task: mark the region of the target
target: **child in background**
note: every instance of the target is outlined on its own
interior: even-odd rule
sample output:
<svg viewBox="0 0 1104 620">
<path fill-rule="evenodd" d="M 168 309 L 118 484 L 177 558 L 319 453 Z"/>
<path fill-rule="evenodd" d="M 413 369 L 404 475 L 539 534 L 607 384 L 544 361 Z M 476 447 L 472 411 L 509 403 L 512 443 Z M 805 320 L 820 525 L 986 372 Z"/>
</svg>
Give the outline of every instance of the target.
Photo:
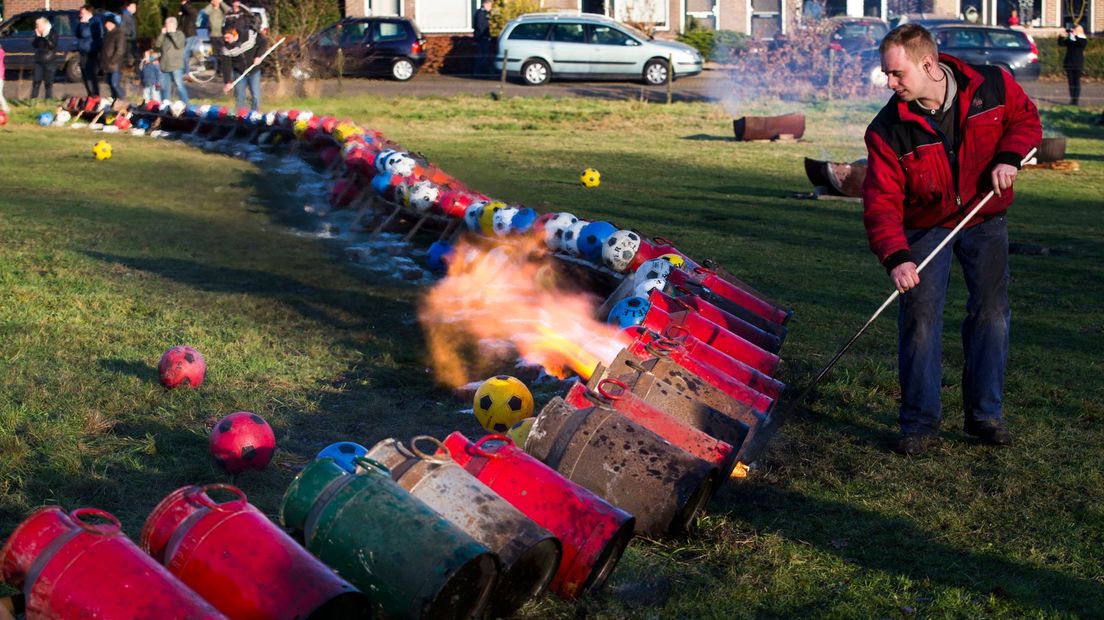
<svg viewBox="0 0 1104 620">
<path fill-rule="evenodd" d="M 145 101 L 156 100 L 160 91 L 161 73 L 157 57 L 150 48 L 144 51 L 140 66 L 141 85 L 143 88 L 143 98 Z"/>
<path fill-rule="evenodd" d="M 10 111 L 3 93 L 5 69 L 5 53 L 1 44 L 0 47 L 0 111 L 2 111 L 6 114 Z"/>
</svg>

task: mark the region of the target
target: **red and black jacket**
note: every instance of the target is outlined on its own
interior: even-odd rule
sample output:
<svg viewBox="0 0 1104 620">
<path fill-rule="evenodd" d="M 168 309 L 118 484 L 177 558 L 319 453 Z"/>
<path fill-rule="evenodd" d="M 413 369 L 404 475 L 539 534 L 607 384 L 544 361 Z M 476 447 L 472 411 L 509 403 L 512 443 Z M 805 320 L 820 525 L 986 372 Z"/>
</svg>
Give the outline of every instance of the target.
<svg viewBox="0 0 1104 620">
<path fill-rule="evenodd" d="M 942 138 L 926 119 L 908 108 L 895 94 L 868 127 L 865 138 L 868 150 L 868 168 L 863 186 L 864 222 L 871 248 L 887 270 L 913 260 L 905 234 L 905 229 L 940 227 L 953 228 L 971 208 L 992 189 L 990 175 L 993 166 L 1002 163 L 1018 166 L 1030 149 L 1041 143 L 1042 129 L 1037 108 L 1010 74 L 998 67 L 970 65 L 942 53 L 939 60 L 951 68 L 958 86 L 956 115 L 958 142 L 955 169 Z M 990 200 L 970 226 L 1007 210 L 1013 200 L 1013 191 L 1007 190 Z"/>
</svg>

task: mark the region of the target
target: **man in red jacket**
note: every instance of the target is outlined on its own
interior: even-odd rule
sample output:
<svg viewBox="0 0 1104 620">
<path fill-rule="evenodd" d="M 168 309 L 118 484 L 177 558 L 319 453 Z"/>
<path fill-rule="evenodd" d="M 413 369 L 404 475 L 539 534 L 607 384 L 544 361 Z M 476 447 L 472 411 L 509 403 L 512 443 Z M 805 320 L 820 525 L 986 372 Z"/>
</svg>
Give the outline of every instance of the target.
<svg viewBox="0 0 1104 620">
<path fill-rule="evenodd" d="M 1002 396 L 1011 316 L 1007 296 L 1009 276 L 1005 213 L 1014 198 L 1012 188 L 1023 156 L 1041 141 L 1041 125 L 1036 107 L 1010 75 L 998 67 L 970 65 L 938 51 L 932 35 L 921 26 L 907 23 L 888 34 L 881 43 L 882 66 L 894 95 L 869 126 L 865 138 L 868 149 L 868 171 L 863 187 L 864 221 L 870 245 L 901 295 L 898 320 L 899 376 L 901 388 L 899 453 L 919 456 L 937 441 L 941 415 L 941 346 L 943 307 L 954 253 L 961 264 L 969 295 L 962 334 L 965 361 L 962 378 L 965 431 L 985 444 L 1002 445 L 1012 441 L 1002 414 Z M 921 278 L 916 267 L 991 189 L 996 195 L 950 244 L 928 264 Z"/>
</svg>

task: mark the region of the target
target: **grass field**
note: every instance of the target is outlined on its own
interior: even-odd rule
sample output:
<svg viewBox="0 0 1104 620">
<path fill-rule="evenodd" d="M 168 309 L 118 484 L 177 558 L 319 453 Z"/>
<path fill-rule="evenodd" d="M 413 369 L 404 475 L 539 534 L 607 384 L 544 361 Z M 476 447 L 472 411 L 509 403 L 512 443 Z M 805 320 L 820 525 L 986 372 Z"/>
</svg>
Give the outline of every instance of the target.
<svg viewBox="0 0 1104 620">
<path fill-rule="evenodd" d="M 281 448 L 272 467 L 233 479 L 270 515 L 297 468 L 323 446 L 342 437 L 370 445 L 383 437 L 479 431 L 473 419 L 455 413 L 465 405 L 434 386 L 414 313 L 417 288 L 381 283 L 339 260 L 340 247 L 289 231 L 297 219 L 288 179 L 275 181 L 250 164 L 169 142 L 113 136 L 114 158 L 99 164 L 88 155 L 95 136 L 86 131 L 33 128 L 27 111 L 0 133 L 0 532 L 6 533 L 40 504 L 93 505 L 115 512 L 133 537 L 159 498 L 183 484 L 227 479 L 207 458 L 206 430 L 220 416 L 239 409 L 255 410 L 274 424 Z M 1030 171 L 1022 174 L 1010 220 L 1011 241 L 1046 246 L 1050 255 L 1013 255 L 1013 329 L 1005 409 L 1017 443 L 999 451 L 971 444 L 960 430 L 958 326 L 966 298 L 959 274 L 953 278 L 945 338 L 944 443 L 923 458 L 906 459 L 888 451 L 896 434 L 895 324 L 889 315 L 877 323 L 777 437 L 751 478 L 723 489 L 687 539 L 633 543 L 604 593 L 571 606 L 548 596 L 524 608 L 528 618 L 951 617 L 1104 617 L 1104 366 L 1104 249 L 1104 130 L 1089 125 L 1091 115 L 1068 107 L 1044 110 L 1045 126 L 1069 136 L 1068 156 L 1081 164 L 1081 172 Z M 790 192 L 808 190 L 801 157 L 863 157 L 862 131 L 878 104 L 861 101 L 810 110 L 806 140 L 790 143 L 733 143 L 730 116 L 716 106 L 535 99 L 465 99 L 307 101 L 301 106 L 347 116 L 374 127 L 489 195 L 546 210 L 566 210 L 668 237 L 692 256 L 716 258 L 736 274 L 797 310 L 783 355 L 783 380 L 800 387 L 889 293 L 889 281 L 866 247 L 858 204 L 793 199 Z M 208 381 L 199 391 L 164 391 L 156 383 L 155 364 L 164 348 L 187 341 L 209 359 Z M 575 179 L 587 165 L 602 171 L 602 187 L 585 191 Z M 797 111 L 797 103 L 759 102 L 740 113 Z"/>
</svg>

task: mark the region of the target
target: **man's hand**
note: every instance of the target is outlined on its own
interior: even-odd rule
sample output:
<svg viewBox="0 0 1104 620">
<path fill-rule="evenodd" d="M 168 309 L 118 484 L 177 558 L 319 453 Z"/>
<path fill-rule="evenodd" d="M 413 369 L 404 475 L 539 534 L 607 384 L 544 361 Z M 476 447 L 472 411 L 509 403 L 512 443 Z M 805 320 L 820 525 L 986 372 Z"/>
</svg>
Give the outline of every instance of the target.
<svg viewBox="0 0 1104 620">
<path fill-rule="evenodd" d="M 916 287 L 919 283 L 920 279 L 914 262 L 905 262 L 892 269 L 890 273 L 891 280 L 899 293 L 903 294 L 912 288 Z"/>
<path fill-rule="evenodd" d="M 260 57 L 256 57 L 252 64 L 255 66 L 261 64 L 262 60 Z"/>
<path fill-rule="evenodd" d="M 999 164 L 993 167 L 991 175 L 992 186 L 997 196 L 1002 196 L 1002 190 L 1011 189 L 1018 173 L 1018 169 L 1014 166 L 1007 164 Z"/>
<path fill-rule="evenodd" d="M 232 87 L 231 83 L 226 83 L 228 84 L 224 84 L 223 89 L 222 89 L 224 93 L 228 93 L 231 91 Z"/>
</svg>

